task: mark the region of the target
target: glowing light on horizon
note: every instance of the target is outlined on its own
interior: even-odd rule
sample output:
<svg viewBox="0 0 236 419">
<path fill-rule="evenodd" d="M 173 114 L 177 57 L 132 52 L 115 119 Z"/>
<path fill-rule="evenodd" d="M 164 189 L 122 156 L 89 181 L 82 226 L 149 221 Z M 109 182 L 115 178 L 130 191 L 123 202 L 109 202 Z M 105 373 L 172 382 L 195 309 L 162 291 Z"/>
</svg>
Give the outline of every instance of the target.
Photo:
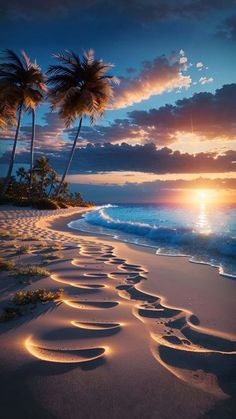
<svg viewBox="0 0 236 419">
<path fill-rule="evenodd" d="M 208 196 L 207 191 L 203 190 L 200 190 L 198 193 L 199 198 L 200 202 L 206 202 Z"/>
</svg>

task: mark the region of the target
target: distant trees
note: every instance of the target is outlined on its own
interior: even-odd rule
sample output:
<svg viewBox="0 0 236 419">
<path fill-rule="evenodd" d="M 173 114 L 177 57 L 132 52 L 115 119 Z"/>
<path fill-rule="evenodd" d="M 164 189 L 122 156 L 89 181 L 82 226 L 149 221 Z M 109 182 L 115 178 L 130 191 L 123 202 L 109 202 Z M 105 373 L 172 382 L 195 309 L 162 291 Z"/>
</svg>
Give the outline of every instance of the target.
<svg viewBox="0 0 236 419">
<path fill-rule="evenodd" d="M 60 181 L 56 172 L 51 166 L 48 159 L 44 156 L 42 156 L 36 160 L 32 170 L 27 170 L 23 167 L 19 168 L 16 173 L 16 176 L 11 177 L 8 187 L 7 193 L 8 201 L 19 205 L 26 205 L 30 204 L 43 209 L 49 209 L 64 208 L 68 206 L 86 206 L 90 203 L 85 203 L 79 193 L 70 193 L 68 186 L 64 181 L 59 195 L 57 192 L 57 188 Z M 29 189 L 31 188 L 30 200 L 29 197 Z"/>
</svg>

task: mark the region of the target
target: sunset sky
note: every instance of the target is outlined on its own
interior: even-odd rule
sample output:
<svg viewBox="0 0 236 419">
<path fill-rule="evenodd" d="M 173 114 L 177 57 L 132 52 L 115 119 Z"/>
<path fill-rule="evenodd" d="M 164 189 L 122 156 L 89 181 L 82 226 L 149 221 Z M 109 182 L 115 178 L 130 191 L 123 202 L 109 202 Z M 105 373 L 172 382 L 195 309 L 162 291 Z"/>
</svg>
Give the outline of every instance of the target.
<svg viewBox="0 0 236 419">
<path fill-rule="evenodd" d="M 98 120 L 95 126 L 91 127 L 88 120 L 84 124 L 79 145 L 71 167 L 69 179 L 72 189 L 82 191 L 86 198 L 99 202 L 154 202 L 170 200 L 175 201 L 178 191 L 191 190 L 197 187 L 223 189 L 222 195 L 228 201 L 236 201 L 236 47 L 236 0 L 183 0 L 179 1 L 151 0 L 112 1 L 92 0 L 49 0 L 45 1 L 15 0 L 8 2 L 0 0 L 0 49 L 10 48 L 18 52 L 22 49 L 45 70 L 53 60 L 52 54 L 68 49 L 80 54 L 90 48 L 95 49 L 95 56 L 115 65 L 111 72 L 120 79 L 120 85 L 115 87 L 113 100 L 103 119 Z M 36 157 L 43 153 L 47 155 L 56 169 L 62 174 L 76 127 L 66 130 L 56 113 L 52 113 L 46 103 L 37 112 L 36 141 Z M 24 115 L 17 155 L 16 166 L 29 163 L 29 141 L 31 129 L 29 116 Z M 6 169 L 14 132 L 9 131 L 1 133 L 1 173 Z"/>
</svg>

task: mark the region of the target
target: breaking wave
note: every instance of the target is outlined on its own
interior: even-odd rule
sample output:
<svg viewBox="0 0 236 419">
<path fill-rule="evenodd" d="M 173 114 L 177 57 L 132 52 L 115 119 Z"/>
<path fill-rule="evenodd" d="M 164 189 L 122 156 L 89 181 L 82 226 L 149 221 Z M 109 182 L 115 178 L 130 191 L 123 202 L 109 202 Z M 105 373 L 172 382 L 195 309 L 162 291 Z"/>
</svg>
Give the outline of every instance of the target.
<svg viewBox="0 0 236 419">
<path fill-rule="evenodd" d="M 220 274 L 230 277 L 236 276 L 234 261 L 236 253 L 236 238 L 232 237 L 227 234 L 220 233 L 202 233 L 190 227 L 177 226 L 179 227 L 152 225 L 148 223 L 124 220 L 117 218 L 113 218 L 106 210 L 120 207 L 109 205 L 106 206 L 98 207 L 93 211 L 86 213 L 83 219 L 72 222 L 68 225 L 72 228 L 87 232 L 111 235 L 115 238 L 128 242 L 157 248 L 157 254 L 179 256 L 189 256 L 192 262 L 201 263 L 207 263 L 219 267 Z"/>
</svg>

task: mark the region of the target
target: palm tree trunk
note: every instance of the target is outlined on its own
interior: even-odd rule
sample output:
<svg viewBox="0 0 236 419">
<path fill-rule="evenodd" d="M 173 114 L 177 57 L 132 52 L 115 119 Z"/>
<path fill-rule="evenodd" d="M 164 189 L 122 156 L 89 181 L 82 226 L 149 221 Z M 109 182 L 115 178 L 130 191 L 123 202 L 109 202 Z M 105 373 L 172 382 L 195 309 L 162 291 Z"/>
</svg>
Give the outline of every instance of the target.
<svg viewBox="0 0 236 419">
<path fill-rule="evenodd" d="M 56 197 L 59 195 L 62 185 L 64 182 L 70 167 L 73 157 L 77 142 L 80 132 L 82 124 L 82 118 L 80 118 L 80 120 L 78 128 L 74 141 L 70 154 L 65 170 L 60 182 L 58 189 L 56 193 Z"/>
<path fill-rule="evenodd" d="M 29 189 L 29 198 L 31 194 L 32 182 L 33 167 L 34 155 L 34 149 L 35 131 L 35 111 L 36 110 L 32 109 L 32 129 L 31 140 L 30 157 L 30 172 Z"/>
<path fill-rule="evenodd" d="M 21 123 L 22 114 L 23 104 L 21 104 L 19 110 L 17 127 L 16 129 L 13 147 L 10 160 L 7 174 L 6 178 L 1 195 L 2 198 L 5 194 L 8 188 L 10 181 L 12 173 L 15 158 L 17 142 L 19 134 Z"/>
<path fill-rule="evenodd" d="M 49 193 L 48 191 L 47 197 L 49 198 L 51 194 L 53 186 L 53 181 L 50 186 Z"/>
</svg>

